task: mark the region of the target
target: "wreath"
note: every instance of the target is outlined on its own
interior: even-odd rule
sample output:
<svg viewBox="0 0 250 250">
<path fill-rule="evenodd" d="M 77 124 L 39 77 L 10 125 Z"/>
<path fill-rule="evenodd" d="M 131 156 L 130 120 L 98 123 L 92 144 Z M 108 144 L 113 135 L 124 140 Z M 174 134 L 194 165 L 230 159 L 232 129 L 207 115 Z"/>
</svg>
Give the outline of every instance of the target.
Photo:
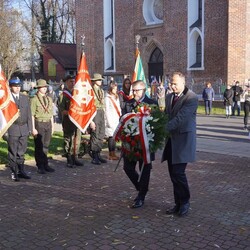
<svg viewBox="0 0 250 250">
<path fill-rule="evenodd" d="M 166 126 L 168 119 L 165 113 L 161 111 L 157 105 L 151 105 L 143 103 L 138 105 L 134 113 L 129 113 L 125 115 L 121 118 L 120 122 L 114 134 L 115 141 L 121 141 L 122 145 L 121 149 L 123 154 L 131 161 L 144 160 L 145 165 L 146 164 L 151 162 L 150 157 L 150 153 L 153 153 L 160 149 L 164 147 L 166 138 L 169 136 L 166 130 Z"/>
</svg>

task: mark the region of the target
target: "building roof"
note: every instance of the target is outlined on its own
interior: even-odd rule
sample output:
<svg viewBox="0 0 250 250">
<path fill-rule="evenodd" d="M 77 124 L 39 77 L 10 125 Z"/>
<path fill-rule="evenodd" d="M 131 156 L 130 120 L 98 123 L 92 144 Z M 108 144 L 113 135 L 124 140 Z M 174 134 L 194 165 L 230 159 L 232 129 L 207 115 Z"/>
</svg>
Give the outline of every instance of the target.
<svg viewBox="0 0 250 250">
<path fill-rule="evenodd" d="M 63 68 L 68 69 L 75 69 L 77 68 L 76 49 L 76 44 L 56 43 L 46 43 L 42 45 L 44 46 L 44 48 L 52 55 L 55 60 L 63 66 Z"/>
</svg>

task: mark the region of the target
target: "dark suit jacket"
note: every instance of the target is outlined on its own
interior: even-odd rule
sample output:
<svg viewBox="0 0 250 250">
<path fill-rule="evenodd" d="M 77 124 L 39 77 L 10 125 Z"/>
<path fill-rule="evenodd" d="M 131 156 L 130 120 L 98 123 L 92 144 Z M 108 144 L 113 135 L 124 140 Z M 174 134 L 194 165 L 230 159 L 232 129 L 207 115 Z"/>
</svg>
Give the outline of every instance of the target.
<svg viewBox="0 0 250 250">
<path fill-rule="evenodd" d="M 29 97 L 25 95 L 20 93 L 19 96 L 19 118 L 12 124 L 8 130 L 8 134 L 12 136 L 28 136 L 29 134 L 32 130 L 32 122 L 31 113 L 30 102 Z"/>
<path fill-rule="evenodd" d="M 135 109 L 138 105 L 139 104 L 134 98 L 129 100 L 125 103 L 125 107 L 124 107 L 122 115 L 127 114 L 125 113 L 129 113 L 135 110 Z M 144 99 L 140 102 L 143 103 L 150 104 L 154 104 L 158 105 L 156 101 L 150 98 L 145 95 Z"/>
<path fill-rule="evenodd" d="M 195 161 L 196 145 L 196 112 L 198 105 L 198 99 L 197 95 L 186 87 L 183 93 L 183 94 L 172 108 L 172 101 L 174 97 L 174 94 L 168 94 L 166 97 L 166 107 L 165 111 L 168 116 L 169 120 L 167 125 L 167 129 L 170 134 L 172 149 L 172 164 L 186 163 Z M 167 152 L 168 148 L 165 147 L 162 158 L 162 161 L 167 160 Z"/>
</svg>

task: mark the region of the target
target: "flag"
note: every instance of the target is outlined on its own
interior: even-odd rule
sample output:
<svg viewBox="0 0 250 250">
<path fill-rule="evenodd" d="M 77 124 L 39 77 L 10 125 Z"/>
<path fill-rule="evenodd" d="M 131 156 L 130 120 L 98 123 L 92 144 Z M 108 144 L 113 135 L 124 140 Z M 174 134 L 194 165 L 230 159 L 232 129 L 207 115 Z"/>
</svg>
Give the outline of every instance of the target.
<svg viewBox="0 0 250 250">
<path fill-rule="evenodd" d="M 81 56 L 80 63 L 77 74 L 76 78 L 76 82 L 74 86 L 71 98 L 70 106 L 68 114 L 71 121 L 84 133 L 93 119 L 96 114 L 96 108 L 94 100 L 94 92 L 91 85 L 91 82 L 86 61 L 86 57 L 84 51 Z"/>
<path fill-rule="evenodd" d="M 144 72 L 142 62 L 140 55 L 139 49 L 137 47 L 136 52 L 136 57 L 135 66 L 132 78 L 132 82 L 136 81 L 137 80 L 142 80 L 146 85 L 147 83 Z"/>
<path fill-rule="evenodd" d="M 11 94 L 9 87 L 8 82 L 3 72 L 2 73 L 1 64 L 0 67 L 0 139 L 8 129 L 18 117 L 19 116 L 19 112 L 17 106 L 14 101 L 13 97 Z"/>
<path fill-rule="evenodd" d="M 143 68 L 142 59 L 141 61 L 140 53 L 138 48 L 136 48 L 136 57 L 135 66 L 132 78 L 132 84 L 134 81 L 141 80 L 145 83 L 147 91 L 148 89 L 147 82 L 145 76 Z M 148 91 L 145 92 L 148 94 Z"/>
</svg>

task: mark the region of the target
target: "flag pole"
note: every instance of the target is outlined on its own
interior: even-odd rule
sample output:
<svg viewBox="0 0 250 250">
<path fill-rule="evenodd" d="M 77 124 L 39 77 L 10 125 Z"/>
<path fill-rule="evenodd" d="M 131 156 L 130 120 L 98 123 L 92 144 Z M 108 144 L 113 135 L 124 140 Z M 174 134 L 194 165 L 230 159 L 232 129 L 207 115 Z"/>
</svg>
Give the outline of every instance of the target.
<svg viewBox="0 0 250 250">
<path fill-rule="evenodd" d="M 116 172 L 118 168 L 122 158 L 123 158 L 123 152 L 121 152 L 120 157 L 114 170 L 114 172 Z"/>
<path fill-rule="evenodd" d="M 78 134 L 77 131 L 78 130 L 77 126 L 75 131 L 74 138 L 74 144 L 73 153 L 76 160 L 76 157 L 78 157 L 78 155 L 76 155 L 76 147 L 77 141 L 76 143 Z M 81 37 L 81 55 L 84 51 L 85 41 L 84 43 L 85 38 L 84 33 Z M 80 136 L 81 138 L 81 134 L 82 134 L 80 131 Z"/>
</svg>

